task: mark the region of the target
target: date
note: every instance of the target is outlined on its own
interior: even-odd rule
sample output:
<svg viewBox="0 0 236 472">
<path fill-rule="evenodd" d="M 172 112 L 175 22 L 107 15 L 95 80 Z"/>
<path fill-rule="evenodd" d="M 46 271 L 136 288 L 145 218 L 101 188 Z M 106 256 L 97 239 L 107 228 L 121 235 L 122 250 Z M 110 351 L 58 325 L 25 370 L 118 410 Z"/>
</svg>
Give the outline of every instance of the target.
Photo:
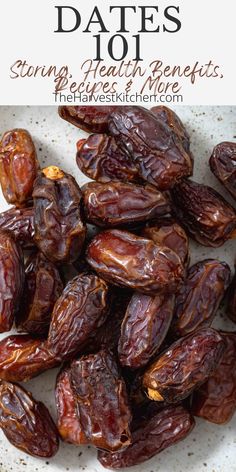
<svg viewBox="0 0 236 472">
<path fill-rule="evenodd" d="M 87 251 L 87 259 L 92 268 L 97 271 L 100 276 L 106 280 L 114 284 L 128 287 L 147 294 L 154 295 L 158 293 L 174 293 L 183 279 L 184 269 L 177 254 L 170 249 L 165 247 L 155 245 L 152 241 L 136 236 L 128 232 L 120 230 L 106 230 L 96 236 L 89 245 Z"/>
<path fill-rule="evenodd" d="M 54 456 L 57 452 L 59 447 L 59 441 L 57 429 L 49 412 L 44 404 L 35 400 L 32 395 L 20 386 L 5 381 L 1 381 L 0 386 L 0 426 L 3 432 L 12 445 L 24 452 L 33 456 L 46 458 Z"/>
<path fill-rule="evenodd" d="M 194 332 L 197 329 L 210 326 L 227 289 L 230 282 L 230 267 L 224 262 L 212 259 L 208 259 L 193 265 L 189 270 L 184 285 L 181 286 L 176 297 L 174 316 L 171 330 L 174 336 L 181 337 Z"/>
<path fill-rule="evenodd" d="M 142 178 L 155 186 L 160 190 L 167 190 L 173 187 L 181 178 L 192 175 L 193 167 L 193 162 L 189 155 L 185 150 L 180 139 L 167 124 L 160 120 L 151 112 L 141 107 L 133 106 L 129 107 L 124 107 L 113 112 L 109 119 L 109 131 L 121 144 L 130 154 L 134 162 L 139 168 L 139 172 Z"/>
<path fill-rule="evenodd" d="M 163 106 L 155 106 L 157 107 L 152 107 L 150 110 L 159 120 L 164 122 L 166 124 L 172 129 L 174 134 L 179 138 L 186 152 L 188 152 L 190 156 L 191 159 L 192 157 L 190 151 L 190 137 L 184 125 L 177 114 L 171 109 L 169 107 Z"/>
<path fill-rule="evenodd" d="M 68 262 L 72 262 L 78 258 L 82 248 L 85 239 L 86 229 L 81 217 L 81 201 L 82 195 L 79 187 L 74 178 L 70 175 L 65 173 L 56 166 L 51 166 L 42 170 L 35 182 L 33 194 L 34 201 L 35 223 L 35 235 L 34 239 L 40 251 L 50 260 L 57 263 Z"/>
<path fill-rule="evenodd" d="M 61 439 L 66 442 L 77 445 L 86 444 L 88 441 L 82 429 L 78 410 L 75 397 L 70 384 L 70 368 L 63 368 L 59 373 L 57 377 L 56 384 L 55 394 L 57 410 L 57 426 Z"/>
<path fill-rule="evenodd" d="M 52 315 L 47 342 L 50 350 L 57 356 L 63 360 L 71 357 L 81 350 L 81 346 L 87 341 L 92 333 L 103 324 L 107 317 L 108 305 L 108 287 L 105 281 L 92 274 L 83 274 L 76 277 L 69 282 L 55 304 Z"/>
<path fill-rule="evenodd" d="M 142 222 L 147 221 L 170 212 L 170 206 L 166 197 L 154 187 L 149 185 L 144 186 L 121 182 L 113 182 L 107 183 L 89 182 L 82 189 L 84 200 L 84 209 L 87 222 L 103 227 L 108 227 L 124 225 L 133 225 L 138 222 Z"/>
<path fill-rule="evenodd" d="M 34 144 L 30 135 L 25 129 L 14 129 L 5 133 L 0 143 L 0 182 L 4 196 L 7 202 L 16 206 L 24 206 L 32 197 L 33 186 L 36 178 L 39 165 Z"/>
<path fill-rule="evenodd" d="M 173 344 L 155 360 L 145 373 L 143 377 L 143 384 L 149 398 L 156 401 L 165 401 L 169 403 L 177 402 L 186 398 L 191 394 L 193 390 L 205 382 L 209 377 L 217 366 L 221 358 L 224 351 L 224 341 L 221 335 L 215 330 L 211 328 L 202 328 L 192 334 L 180 339 Z"/>
<path fill-rule="evenodd" d="M 1 231 L 0 234 L 0 281 L 1 279 L 0 288 L 0 332 L 9 331 L 12 327 L 14 321 L 14 317 L 17 311 L 22 293 L 24 282 L 24 269 L 23 254 L 20 247 L 10 235 L 10 233 Z"/>
<path fill-rule="evenodd" d="M 231 321 L 234 321 L 232 322 L 236 323 L 236 264 L 235 266 L 235 271 L 234 276 L 232 280 L 228 291 L 227 310 L 227 314 Z"/>
<path fill-rule="evenodd" d="M 124 450 L 113 453 L 102 451 L 98 451 L 98 460 L 105 468 L 114 469 L 120 469 L 125 467 L 129 467 L 140 464 L 147 460 L 148 460 L 165 449 L 186 438 L 190 433 L 195 425 L 194 419 L 193 418 L 186 409 L 181 406 L 169 406 L 153 414 L 153 415 L 148 421 L 144 420 L 132 433 L 131 444 Z"/>
<path fill-rule="evenodd" d="M 232 333 L 220 332 L 225 342 L 225 351 L 218 365 L 207 381 L 197 390 L 193 394 L 191 411 L 192 410 L 193 415 L 201 417 L 211 422 L 218 424 L 223 424 L 229 422 L 236 410 L 236 333 Z"/>
<path fill-rule="evenodd" d="M 222 142 L 215 147 L 209 161 L 210 167 L 213 173 L 216 177 L 224 186 L 234 199 L 236 199 L 236 142 Z"/>
<path fill-rule="evenodd" d="M 204 246 L 220 247 L 225 241 L 235 236 L 236 224 L 236 214 L 234 209 L 220 194 L 210 187 L 190 180 L 185 179 L 175 187 L 172 191 L 174 210 L 175 215 L 191 237 Z"/>
<path fill-rule="evenodd" d="M 171 323 L 173 315 L 174 303 L 175 295 L 169 295 L 164 296 L 160 295 L 153 297 L 144 294 L 134 293 L 127 308 L 126 314 L 121 327 L 121 333 L 118 347 L 119 359 L 122 366 L 134 369 L 144 367 L 159 349 L 165 338 Z"/>
<path fill-rule="evenodd" d="M 58 109 L 59 116 L 63 119 L 77 127 L 85 131 L 92 133 L 104 133 L 108 132 L 108 119 L 109 115 L 119 107 L 117 106 L 60 106 Z"/>
<path fill-rule="evenodd" d="M 138 167 L 132 160 L 129 154 L 119 144 L 115 138 L 106 134 L 92 134 L 86 139 L 82 139 L 77 142 L 77 150 L 76 161 L 80 170 L 91 179 L 103 183 L 111 181 L 136 182 L 140 181 Z"/>
<path fill-rule="evenodd" d="M 53 263 L 46 259 L 44 255 L 40 253 L 37 253 L 30 256 L 27 262 L 25 270 L 25 281 L 23 293 L 19 310 L 16 317 L 16 323 L 18 330 L 23 331 L 36 336 L 47 336 L 53 308 L 56 301 L 62 293 L 63 286 L 58 269 Z"/>
<path fill-rule="evenodd" d="M 16 241 L 25 249 L 33 248 L 35 246 L 34 239 L 34 211 L 32 207 L 20 208 L 13 207 L 6 211 L 0 213 L 0 231 L 8 231 L 13 234 Z"/>
</svg>

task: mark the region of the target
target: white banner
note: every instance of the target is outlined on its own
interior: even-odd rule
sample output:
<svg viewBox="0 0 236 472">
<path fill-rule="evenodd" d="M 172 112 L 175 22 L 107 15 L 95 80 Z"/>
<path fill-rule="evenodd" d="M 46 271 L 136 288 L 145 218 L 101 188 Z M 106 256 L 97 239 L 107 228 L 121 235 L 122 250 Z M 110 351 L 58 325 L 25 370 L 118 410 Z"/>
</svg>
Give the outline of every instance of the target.
<svg viewBox="0 0 236 472">
<path fill-rule="evenodd" d="M 236 105 L 235 78 L 235 58 L 236 30 L 235 26 L 236 10 L 236 0 L 227 0 L 222 4 L 213 0 L 95 0 L 9 0 L 1 2 L 0 11 L 1 19 L 0 38 L 1 44 L 0 105 L 32 105 L 87 104 L 154 104 L 158 103 L 196 105 Z"/>
</svg>

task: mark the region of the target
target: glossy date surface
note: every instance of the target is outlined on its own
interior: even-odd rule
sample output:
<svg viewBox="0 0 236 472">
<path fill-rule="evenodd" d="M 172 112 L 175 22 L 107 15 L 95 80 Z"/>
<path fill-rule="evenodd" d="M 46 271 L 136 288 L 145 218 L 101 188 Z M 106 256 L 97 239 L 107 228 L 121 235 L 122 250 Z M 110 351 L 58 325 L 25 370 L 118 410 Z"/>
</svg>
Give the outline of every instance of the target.
<svg viewBox="0 0 236 472">
<path fill-rule="evenodd" d="M 143 385 L 147 392 L 148 397 L 153 400 L 160 401 L 166 400 L 169 404 L 182 400 L 191 394 L 193 390 L 206 381 L 218 364 L 224 351 L 224 341 L 221 335 L 215 330 L 211 328 L 202 328 L 192 334 L 180 339 L 173 344 L 155 360 L 145 373 L 143 379 Z"/>
<path fill-rule="evenodd" d="M 60 106 L 58 110 L 60 117 L 79 128 L 85 131 L 93 133 L 106 133 L 108 130 L 108 118 L 111 113 L 119 107 L 115 106 Z"/>
<path fill-rule="evenodd" d="M 222 142 L 215 147 L 209 161 L 210 167 L 212 171 L 216 177 L 224 186 L 232 196 L 236 200 L 236 142 Z"/>
<path fill-rule="evenodd" d="M 93 269 L 97 271 L 104 279 L 116 285 L 126 286 L 147 294 L 166 293 L 171 293 L 176 291 L 183 278 L 184 270 L 178 255 L 171 250 L 165 247 L 155 245 L 152 241 L 138 237 L 128 232 L 119 230 L 106 230 L 95 237 L 89 245 L 87 251 L 87 260 Z"/>
<path fill-rule="evenodd" d="M 32 207 L 20 208 L 13 207 L 6 211 L 0 213 L 0 231 L 8 231 L 13 234 L 17 242 L 25 249 L 31 248 L 35 246 L 34 239 L 34 211 Z"/>
<path fill-rule="evenodd" d="M 164 122 L 165 123 L 172 129 L 174 134 L 176 134 L 181 141 L 183 146 L 186 151 L 186 152 L 190 152 L 190 137 L 183 123 L 180 119 L 178 115 L 171 109 L 169 107 L 163 106 L 155 106 L 150 109 L 150 110 L 159 120 Z"/>
</svg>

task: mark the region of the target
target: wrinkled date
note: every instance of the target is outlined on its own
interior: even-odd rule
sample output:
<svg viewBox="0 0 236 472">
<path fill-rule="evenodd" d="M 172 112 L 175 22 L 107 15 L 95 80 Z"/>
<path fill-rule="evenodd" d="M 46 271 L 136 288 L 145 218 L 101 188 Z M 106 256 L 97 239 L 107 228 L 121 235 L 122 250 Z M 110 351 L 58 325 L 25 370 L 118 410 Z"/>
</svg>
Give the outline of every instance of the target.
<svg viewBox="0 0 236 472">
<path fill-rule="evenodd" d="M 7 231 L 11 232 L 14 236 L 16 240 L 22 247 L 27 249 L 35 246 L 34 239 L 34 211 L 32 207 L 20 208 L 13 207 L 8 210 L 4 212 L 0 213 L 0 231 Z"/>
<path fill-rule="evenodd" d="M 103 278 L 116 285 L 126 286 L 148 294 L 156 294 L 157 292 L 170 293 L 175 292 L 183 278 L 184 270 L 179 257 L 173 251 L 168 248 L 160 246 L 156 246 L 152 241 L 138 237 L 128 232 L 119 230 L 107 230 L 97 235 L 92 241 L 88 247 L 87 252 L 87 259 L 89 263 Z"/>
<path fill-rule="evenodd" d="M 229 288 L 228 295 L 227 314 L 230 319 L 235 323 L 236 323 L 236 265 L 235 268 L 235 273 Z"/>
<path fill-rule="evenodd" d="M 69 358 L 81 349 L 83 345 L 89 338 L 92 333 L 103 324 L 107 316 L 108 304 L 108 286 L 104 281 L 95 275 L 91 274 L 83 274 L 76 277 L 69 282 L 65 288 L 62 294 L 57 301 L 53 309 L 52 318 L 50 325 L 48 339 L 48 346 L 55 354 L 63 359 Z"/>
<path fill-rule="evenodd" d="M 166 190 L 173 187 L 182 177 L 192 175 L 193 165 L 192 160 L 183 147 L 182 142 L 169 126 L 155 117 L 151 112 L 140 107 L 124 107 L 115 111 L 109 118 L 109 129 L 111 133 L 125 148 L 130 154 L 133 160 L 139 167 L 139 172 L 142 178 L 162 190 Z"/>
<path fill-rule="evenodd" d="M 80 208 L 82 195 L 79 186 L 71 175 L 64 173 L 59 167 L 51 166 L 42 170 L 35 182 L 33 194 L 34 201 L 35 221 L 35 241 L 40 250 L 44 253 L 47 258 L 53 262 L 71 262 L 77 259 L 84 243 L 86 230 L 81 217 L 81 210 Z"/>
<path fill-rule="evenodd" d="M 134 293 L 127 308 L 126 314 L 121 327 L 121 334 L 118 347 L 119 359 L 122 366 L 126 366 L 135 369 L 145 366 L 148 362 L 159 349 L 166 335 L 172 320 L 174 305 L 174 295 L 158 295 L 154 297 L 142 294 Z"/>
<path fill-rule="evenodd" d="M 146 226 L 142 232 L 142 236 L 147 238 L 152 239 L 155 244 L 168 247 L 177 253 L 181 260 L 184 266 L 187 266 L 189 261 L 189 241 L 187 236 L 184 230 L 178 223 L 174 221 L 170 218 L 162 218 L 155 222 L 151 222 Z"/>
<path fill-rule="evenodd" d="M 228 239 L 234 236 L 233 232 L 236 230 L 236 214 L 234 208 L 217 192 L 208 186 L 185 179 L 172 190 L 174 213 L 191 237 L 201 244 L 207 246 L 219 247 Z"/>
<path fill-rule="evenodd" d="M 68 122 L 85 131 L 95 133 L 106 133 L 108 130 L 108 118 L 110 114 L 118 108 L 117 106 L 60 106 L 58 110 L 59 116 Z"/>
<path fill-rule="evenodd" d="M 55 394 L 57 410 L 57 427 L 61 438 L 66 442 L 71 443 L 77 445 L 86 444 L 88 441 L 81 427 L 80 420 L 75 397 L 70 384 L 69 368 L 65 368 L 57 375 Z"/>
<path fill-rule="evenodd" d="M 5 338 L 0 341 L 0 378 L 8 381 L 17 382 L 26 381 L 51 368 L 55 367 L 59 364 L 60 359 L 56 358 L 54 354 L 49 351 L 47 343 L 36 339 L 32 339 L 29 335 L 12 335 Z"/>
<path fill-rule="evenodd" d="M 203 328 L 192 334 L 178 340 L 156 359 L 143 376 L 143 385 L 150 399 L 158 401 L 165 401 L 172 403 L 182 400 L 191 394 L 193 390 L 206 381 L 218 364 L 224 351 L 224 341 L 221 335 L 213 329 L 209 328 Z"/>
<path fill-rule="evenodd" d="M 83 430 L 89 442 L 99 448 L 111 451 L 116 451 L 128 446 L 130 443 L 130 432 L 129 425 L 131 421 L 131 414 L 129 409 L 125 383 L 118 372 L 117 366 L 109 351 L 101 350 L 96 354 L 92 354 L 81 358 L 72 362 L 70 376 L 72 387 L 75 394 Z"/>
<path fill-rule="evenodd" d="M 147 421 L 144 420 L 132 433 L 131 445 L 123 451 L 112 453 L 101 451 L 98 452 L 98 460 L 105 468 L 118 469 L 126 467 L 130 467 L 141 463 L 151 458 L 165 449 L 186 438 L 187 436 L 192 430 L 195 424 L 193 417 L 181 406 L 169 406 L 156 413 Z"/>
<path fill-rule="evenodd" d="M 114 137 L 103 134 L 94 134 L 85 139 L 78 140 L 77 149 L 76 161 L 80 170 L 91 179 L 96 181 L 103 182 L 113 181 L 115 180 L 127 182 L 135 182 L 139 180 L 138 166 L 133 163 L 131 158 L 127 151 L 122 148 Z"/>
<path fill-rule="evenodd" d="M 24 282 L 24 267 L 23 256 L 21 248 L 14 240 L 9 233 L 0 231 L 0 278 L 1 282 L 0 287 L 0 332 L 9 331 L 12 327 L 14 319 L 22 293 Z"/>
<path fill-rule="evenodd" d="M 130 183 L 116 182 L 105 183 L 89 182 L 82 189 L 84 200 L 84 208 L 87 221 L 98 226 L 116 226 L 128 224 L 133 224 L 137 222 L 143 222 L 165 214 L 170 211 L 169 203 L 166 197 L 154 187 L 149 185 L 143 186 Z"/>
<path fill-rule="evenodd" d="M 230 281 L 230 268 L 226 263 L 211 259 L 209 259 L 197 263 L 189 269 L 185 282 L 180 288 L 176 298 L 174 317 L 172 327 L 172 334 L 179 337 L 184 336 L 193 332 L 200 328 L 210 326 Z"/>
<path fill-rule="evenodd" d="M 211 170 L 217 178 L 225 187 L 236 200 L 236 142 L 222 142 L 215 147 L 209 161 Z"/>
<path fill-rule="evenodd" d="M 190 153 L 190 158 L 193 158 L 191 157 L 190 148 L 190 138 L 188 133 L 184 125 L 178 116 L 174 111 L 169 108 L 165 106 L 155 106 L 157 107 L 152 107 L 150 110 L 159 120 L 164 122 L 165 123 L 171 128 L 173 132 L 180 140 L 186 152 Z"/>
<path fill-rule="evenodd" d="M 192 411 L 194 415 L 204 418 L 212 423 L 223 424 L 229 421 L 232 417 L 236 409 L 236 333 L 221 333 L 225 343 L 225 350 L 219 364 L 206 382 L 200 388 L 193 393 L 192 404 Z"/>
<path fill-rule="evenodd" d="M 28 454 L 38 457 L 51 457 L 55 455 L 59 446 L 59 442 L 58 433 L 55 425 L 48 410 L 44 404 L 35 400 L 32 395 L 20 386 L 5 381 L 1 381 L 0 386 L 0 427 L 7 438 L 14 446 Z"/>
<path fill-rule="evenodd" d="M 0 144 L 0 181 L 5 199 L 9 203 L 18 206 L 24 205 L 32 196 L 33 187 L 39 166 L 34 145 L 30 134 L 25 129 L 15 129 L 5 133 Z"/>
<path fill-rule="evenodd" d="M 28 259 L 25 270 L 25 281 L 23 295 L 22 295 L 20 308 L 17 314 L 16 321 L 17 326 L 21 331 L 25 331 L 33 335 L 42 336 L 47 335 L 53 307 L 56 301 L 61 294 L 63 286 L 58 269 L 54 264 L 45 258 L 42 254 L 38 253 L 39 254 L 34 254 Z"/>
</svg>

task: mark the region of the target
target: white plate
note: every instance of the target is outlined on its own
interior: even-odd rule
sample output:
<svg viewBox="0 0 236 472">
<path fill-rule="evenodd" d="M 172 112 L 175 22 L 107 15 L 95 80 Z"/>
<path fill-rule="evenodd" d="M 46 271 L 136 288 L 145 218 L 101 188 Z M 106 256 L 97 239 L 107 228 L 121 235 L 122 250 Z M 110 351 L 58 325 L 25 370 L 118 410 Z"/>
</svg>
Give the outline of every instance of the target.
<svg viewBox="0 0 236 472">
<path fill-rule="evenodd" d="M 205 421 L 197 420 L 197 426 L 189 437 L 184 441 L 160 454 L 149 461 L 132 469 L 133 472 L 236 472 L 236 416 L 227 426 L 217 426 L 209 424 Z M 56 164 L 74 175 L 81 184 L 86 181 L 86 177 L 81 174 L 75 163 L 75 145 L 77 140 L 86 134 L 62 120 L 58 117 L 56 107 L 0 107 L 0 134 L 9 129 L 16 127 L 23 127 L 29 130 L 35 141 L 41 166 Z M 211 173 L 207 163 L 214 145 L 224 140 L 236 140 L 236 108 L 224 107 L 179 107 L 178 112 L 189 130 L 192 141 L 192 149 L 195 159 L 194 179 L 200 182 L 208 183 L 218 190 L 230 201 L 229 197 Z M 76 447 L 61 443 L 59 452 L 54 458 L 47 461 L 30 457 L 11 446 L 2 433 L 0 433 L 0 472 L 36 472 L 40 471 L 51 472 L 67 471 L 74 472 L 84 471 L 89 472 L 98 472 L 105 471 L 96 460 L 96 451 L 88 447 Z M 51 370 L 27 383 L 25 387 L 31 390 L 36 399 L 42 400 L 49 408 L 55 418 L 54 389 L 56 370 Z M 233 268 L 233 261 L 236 255 L 236 243 L 232 241 L 227 243 L 221 249 L 214 249 L 192 244 L 192 262 L 209 257 L 215 257 L 228 262 Z M 222 326 L 227 330 L 234 330 L 235 326 L 228 321 L 221 311 L 214 324 L 216 326 Z M 1 211 L 8 208 L 4 200 L 0 195 L 0 205 Z"/>
</svg>

